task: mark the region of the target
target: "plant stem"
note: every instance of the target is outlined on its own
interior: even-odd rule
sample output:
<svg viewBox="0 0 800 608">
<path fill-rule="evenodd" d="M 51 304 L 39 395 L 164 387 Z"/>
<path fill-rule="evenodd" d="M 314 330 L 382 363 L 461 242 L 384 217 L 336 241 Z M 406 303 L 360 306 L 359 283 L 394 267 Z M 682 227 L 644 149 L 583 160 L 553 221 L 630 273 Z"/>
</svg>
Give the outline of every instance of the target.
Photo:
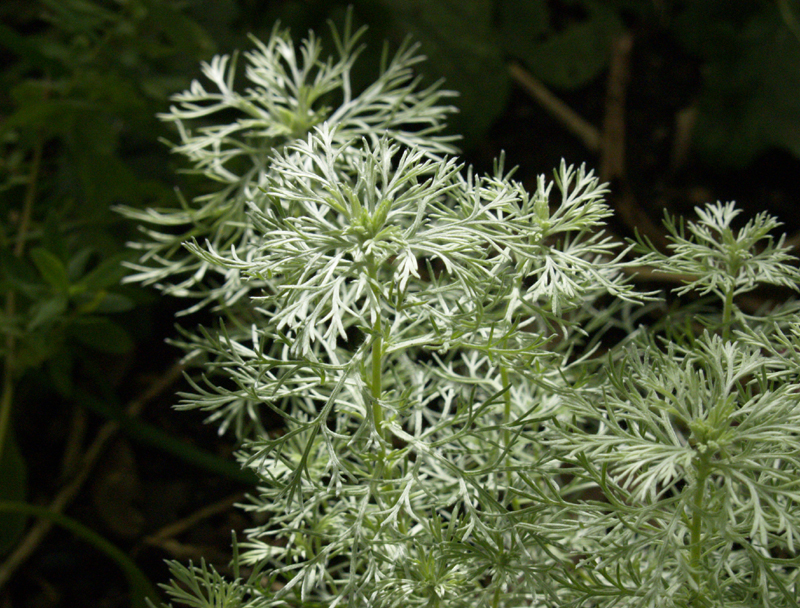
<svg viewBox="0 0 800 608">
<path fill-rule="evenodd" d="M 384 420 L 382 408 L 379 401 L 382 393 L 382 322 L 380 299 L 380 294 L 377 288 L 377 269 L 374 258 L 371 254 L 367 260 L 368 275 L 372 284 L 372 289 L 377 305 L 374 315 L 372 331 L 373 341 L 371 351 L 371 391 L 373 420 L 376 432 L 381 439 L 385 439 L 381 426 Z M 383 448 L 380 455 L 383 456 Z"/>
<path fill-rule="evenodd" d="M 385 439 L 381 426 L 384 420 L 382 408 L 379 401 L 382 393 L 382 338 L 381 333 L 382 329 L 381 318 L 378 314 L 373 325 L 374 339 L 371 354 L 372 378 L 371 387 L 373 418 L 376 431 L 382 439 Z"/>
<path fill-rule="evenodd" d="M 500 587 L 497 587 L 493 596 L 492 607 L 493 608 L 499 608 L 500 604 L 501 596 L 501 591 Z"/>
<path fill-rule="evenodd" d="M 727 290 L 724 302 L 723 315 L 723 340 L 730 340 L 733 308 L 733 287 Z"/>
<path fill-rule="evenodd" d="M 504 426 L 503 437 L 503 445 L 504 449 L 507 449 L 510 443 L 510 430 L 506 427 L 510 421 L 511 411 L 511 397 L 509 387 L 509 380 L 507 368 L 503 365 L 501 368 L 501 381 L 504 391 L 504 409 L 503 422 Z"/>
<path fill-rule="evenodd" d="M 511 398 L 508 371 L 505 366 L 501 366 L 501 381 L 504 391 L 505 389 L 504 398 L 503 429 L 503 450 L 507 450 L 511 442 L 511 433 L 508 427 L 511 415 Z M 505 459 L 508 469 L 506 472 L 506 483 L 507 485 L 506 496 L 511 495 L 510 488 L 512 484 L 511 459 L 510 454 L 507 453 Z"/>
<path fill-rule="evenodd" d="M 137 608 L 145 608 L 153 604 L 147 601 L 158 601 L 159 595 L 146 576 L 129 556 L 107 540 L 83 524 L 58 512 L 54 512 L 44 507 L 20 502 L 0 501 L 0 513 L 10 512 L 26 514 L 45 519 L 63 527 L 79 538 L 86 541 L 115 561 L 122 570 L 128 581 L 132 597 L 132 605 Z"/>
<path fill-rule="evenodd" d="M 3 377 L 2 399 L 0 397 L 0 459 L 4 451 L 6 438 L 10 424 L 14 394 L 15 358 L 16 340 L 12 331 L 6 335 Z M 14 250 L 14 255 L 19 258 L 23 255 L 33 207 L 36 197 L 37 184 L 40 171 L 43 151 L 43 140 L 40 135 L 36 140 L 34 147 L 30 175 L 24 198 Z M 16 292 L 10 289 L 6 297 L 5 315 L 8 320 L 12 319 L 16 311 Z"/>
<path fill-rule="evenodd" d="M 705 455 L 701 455 L 697 470 L 697 483 L 693 500 L 693 509 L 692 518 L 690 526 L 690 537 L 691 549 L 690 560 L 691 568 L 695 582 L 700 587 L 700 576 L 702 557 L 702 537 L 703 507 L 706 481 L 710 472 L 708 464 L 708 459 Z"/>
<path fill-rule="evenodd" d="M 5 439 L 8 431 L 14 395 L 14 382 L 13 365 L 14 367 L 13 349 L 15 345 L 13 337 L 8 336 L 6 340 L 6 347 L 8 350 L 5 357 L 4 367 L 2 399 L 0 401 L 0 459 L 5 448 Z M 8 301 L 13 301 L 13 292 L 8 294 Z"/>
<path fill-rule="evenodd" d="M 507 451 L 511 443 L 511 432 L 508 427 L 511 417 L 512 401 L 508 369 L 505 365 L 501 365 L 500 369 L 502 389 L 505 391 L 503 397 L 504 401 L 503 424 L 503 450 Z M 510 453 L 506 453 L 505 461 L 507 469 L 505 477 L 506 481 L 506 502 L 512 494 L 511 487 L 513 482 L 512 463 L 512 459 Z M 514 510 L 519 509 L 519 500 L 515 497 L 511 502 Z M 505 349 L 508 345 L 508 340 L 504 340 L 503 346 Z"/>
</svg>

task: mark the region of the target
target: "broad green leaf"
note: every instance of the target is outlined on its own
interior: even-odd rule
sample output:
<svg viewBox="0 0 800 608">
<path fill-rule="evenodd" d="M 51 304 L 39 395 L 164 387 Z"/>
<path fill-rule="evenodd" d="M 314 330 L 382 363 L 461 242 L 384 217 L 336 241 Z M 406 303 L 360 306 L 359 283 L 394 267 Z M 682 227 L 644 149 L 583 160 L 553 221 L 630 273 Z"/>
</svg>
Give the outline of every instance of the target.
<svg viewBox="0 0 800 608">
<path fill-rule="evenodd" d="M 676 22 L 675 28 L 684 45 L 705 59 L 703 85 L 698 103 L 699 111 L 694 138 L 695 147 L 702 157 L 709 162 L 734 166 L 744 166 L 755 157 L 773 147 L 784 148 L 800 158 L 800 44 L 774 5 L 762 3 L 737 10 L 720 8 L 709 16 L 699 11 L 699 7 L 685 12 Z"/>
<path fill-rule="evenodd" d="M 57 353 L 64 347 L 64 333 L 56 328 L 55 329 L 45 326 L 40 326 L 34 331 L 26 331 L 20 336 L 20 340 L 17 344 L 16 367 L 19 372 L 28 369 L 37 368 Z"/>
<path fill-rule="evenodd" d="M 111 28 L 114 24 L 122 19 L 121 15 L 108 8 L 101 3 L 88 0 L 39 0 L 55 14 L 50 18 L 56 20 L 62 28 L 75 33 L 83 33 L 88 35 L 98 28 Z"/>
<path fill-rule="evenodd" d="M 704 59 L 709 60 L 735 54 L 741 42 L 742 30 L 752 18 L 761 11 L 763 5 L 745 0 L 704 0 L 700 2 L 687 3 L 673 20 L 671 29 L 676 38 L 687 51 Z"/>
<path fill-rule="evenodd" d="M 31 317 L 27 326 L 27 331 L 32 331 L 38 328 L 52 323 L 63 316 L 68 306 L 68 301 L 66 297 L 62 295 L 57 296 L 37 302 L 31 308 Z"/>
<path fill-rule="evenodd" d="M 118 285 L 121 279 L 126 275 L 128 271 L 122 264 L 123 261 L 131 257 L 128 253 L 124 252 L 108 258 L 101 262 L 76 283 L 81 291 L 97 291 Z"/>
<path fill-rule="evenodd" d="M 30 256 L 39 271 L 42 278 L 57 292 L 66 293 L 69 288 L 69 281 L 67 271 L 63 262 L 55 255 L 43 247 L 38 247 L 30 250 Z"/>
<path fill-rule="evenodd" d="M 489 0 L 440 0 L 433 2 L 422 0 L 381 0 L 381 4 L 389 11 L 396 38 L 408 35 L 421 43 L 421 51 L 429 59 L 417 69 L 433 80 L 444 77 L 444 88 L 456 91 L 461 95 L 453 102 L 461 112 L 449 119 L 450 131 L 463 134 L 467 147 L 481 137 L 504 109 L 510 89 L 510 81 L 501 49 L 491 26 L 493 5 Z"/>
<path fill-rule="evenodd" d="M 167 38 L 175 48 L 183 52 L 195 51 L 199 50 L 205 53 L 213 52 L 216 46 L 214 41 L 198 23 L 167 3 L 156 0 L 147 2 L 148 19 L 150 24 L 158 27 L 163 36 Z M 219 12 L 218 4 L 226 4 L 221 2 L 215 2 L 207 9 Z M 230 10 L 237 10 L 234 4 L 229 2 Z"/>
<path fill-rule="evenodd" d="M 0 248 L 0 287 L 4 293 L 12 289 L 32 288 L 36 285 L 41 286 L 38 280 L 37 273 L 33 265 L 26 259 L 17 257 L 10 248 Z"/>
<path fill-rule="evenodd" d="M 12 94 L 16 103 L 16 109 L 3 119 L 0 125 L 0 138 L 14 130 L 26 131 L 36 129 L 49 136 L 61 135 L 67 131 L 73 114 L 79 111 L 85 113 L 91 110 L 97 111 L 97 107 L 85 100 L 77 99 L 57 99 L 49 98 L 39 83 L 24 82 L 18 85 L 13 89 Z"/>
<path fill-rule="evenodd" d="M 19 59 L 47 72 L 52 76 L 59 76 L 64 72 L 64 68 L 61 63 L 50 58 L 43 54 L 36 44 L 29 38 L 21 35 L 12 29 L 3 24 L 0 24 L 0 46 L 5 48 L 16 54 Z"/>
<path fill-rule="evenodd" d="M 50 253 L 58 258 L 59 262 L 63 267 L 68 279 L 68 273 L 66 270 L 66 261 L 69 260 L 71 254 L 68 231 L 65 230 L 63 213 L 59 211 L 58 205 L 48 201 L 42 201 L 43 207 L 46 211 L 44 219 L 40 224 L 41 230 L 41 235 L 39 243 Z"/>
<path fill-rule="evenodd" d="M 84 247 L 70 257 L 69 261 L 67 264 L 67 272 L 71 283 L 77 282 L 85 273 L 88 264 L 93 254 L 95 253 L 93 247 Z M 75 285 L 73 285 L 74 290 Z"/>
<path fill-rule="evenodd" d="M 496 26 L 502 46 L 510 54 L 521 59 L 527 56 L 551 32 L 549 8 L 546 0 L 499 0 L 497 4 L 496 19 Z"/>
<path fill-rule="evenodd" d="M 246 484 L 253 485 L 257 483 L 257 479 L 251 470 L 242 468 L 236 463 L 196 447 L 181 440 L 159 428 L 149 424 L 137 418 L 130 417 L 111 399 L 105 400 L 99 399 L 93 395 L 84 393 L 80 397 L 78 401 L 81 405 L 104 417 L 118 421 L 127 435 L 143 443 L 154 447 L 187 463 L 205 470 Z"/>
<path fill-rule="evenodd" d="M 102 291 L 97 293 L 97 298 L 92 300 L 92 308 L 86 312 L 91 312 L 104 314 L 126 312 L 133 309 L 136 306 L 133 300 L 120 294 L 112 293 Z"/>
<path fill-rule="evenodd" d="M 113 354 L 123 354 L 131 350 L 133 342 L 129 334 L 122 327 L 103 317 L 90 317 L 78 319 L 70 325 L 68 331 L 70 336 L 92 349 Z"/>
<path fill-rule="evenodd" d="M 66 349 L 58 352 L 47 361 L 46 366 L 49 376 L 57 392 L 64 397 L 71 399 L 74 388 L 74 382 L 73 382 L 75 358 L 71 350 Z"/>
<path fill-rule="evenodd" d="M 70 134 L 73 168 L 80 181 L 81 189 L 87 205 L 99 214 L 107 214 L 105 218 L 112 218 L 108 208 L 112 203 L 129 200 L 138 190 L 139 182 L 133 172 L 120 158 L 117 153 L 117 134 L 113 117 L 96 113 L 92 116 L 77 114 Z M 111 81 L 107 86 L 115 86 L 115 82 Z"/>
<path fill-rule="evenodd" d="M 134 302 L 129 298 L 118 294 L 110 293 L 104 290 L 90 292 L 81 292 L 76 294 L 73 299 L 79 313 L 83 315 L 95 314 L 98 313 L 103 314 L 123 312 L 130 310 L 134 307 Z"/>
<path fill-rule="evenodd" d="M 542 14 L 530 17 L 540 22 L 518 27 L 508 21 L 511 16 L 506 16 L 505 27 L 501 30 L 504 47 L 511 53 L 519 57 L 533 74 L 550 86 L 561 89 L 574 89 L 584 86 L 596 78 L 607 67 L 612 41 L 624 28 L 618 16 L 615 12 L 599 3 L 586 1 L 578 3 L 586 10 L 586 19 L 571 23 L 560 31 L 547 30 L 541 22 Z"/>
</svg>

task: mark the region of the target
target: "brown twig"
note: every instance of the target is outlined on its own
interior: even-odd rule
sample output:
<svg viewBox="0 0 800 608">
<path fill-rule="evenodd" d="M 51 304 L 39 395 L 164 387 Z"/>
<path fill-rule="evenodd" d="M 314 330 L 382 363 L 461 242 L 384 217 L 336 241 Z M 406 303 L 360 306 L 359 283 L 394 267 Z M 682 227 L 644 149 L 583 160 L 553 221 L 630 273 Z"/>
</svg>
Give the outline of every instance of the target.
<svg viewBox="0 0 800 608">
<path fill-rule="evenodd" d="M 170 539 L 188 530 L 203 520 L 230 509 L 235 503 L 243 499 L 246 494 L 239 492 L 200 509 L 180 520 L 173 522 L 162 528 L 155 533 L 144 538 L 143 542 L 148 545 L 154 546 L 163 547 L 166 540 Z"/>
<path fill-rule="evenodd" d="M 630 78 L 630 58 L 633 47 L 633 36 L 629 33 L 623 33 L 612 45 L 600 154 L 601 152 L 599 176 L 604 181 L 618 180 L 617 189 L 620 195 L 615 198 L 614 206 L 618 216 L 629 229 L 645 236 L 660 248 L 666 247 L 667 242 L 664 233 L 637 202 L 631 187 L 626 178 L 626 101 L 628 85 Z"/>
<path fill-rule="evenodd" d="M 59 482 L 69 479 L 76 471 L 79 467 L 82 449 L 86 437 L 87 427 L 87 413 L 85 408 L 74 408 L 69 432 L 63 453 L 61 465 L 61 473 L 59 478 Z"/>
<path fill-rule="evenodd" d="M 600 134 L 596 128 L 578 114 L 546 88 L 543 84 L 517 63 L 510 63 L 508 69 L 512 78 L 521 86 L 553 116 L 557 119 L 574 135 L 579 138 L 588 150 L 595 152 L 600 148 L 601 138 Z"/>
<path fill-rule="evenodd" d="M 62 487 L 49 506 L 52 512 L 61 513 L 75 497 L 86 480 L 109 441 L 120 430 L 120 422 L 110 421 L 104 424 L 82 458 L 79 469 L 70 482 Z M 15 572 L 30 556 L 42 541 L 53 525 L 51 520 L 40 519 L 34 524 L 20 543 L 0 567 L 0 589 L 8 582 Z M 129 416 L 138 416 L 145 405 L 163 392 L 181 376 L 185 365 L 181 363 L 177 363 L 147 389 L 143 395 L 129 403 L 126 411 Z"/>
<path fill-rule="evenodd" d="M 675 118 L 675 130 L 670 161 L 670 168 L 674 171 L 680 169 L 684 164 L 690 152 L 694 128 L 697 121 L 698 113 L 698 109 L 696 105 L 692 105 L 677 112 Z"/>
<path fill-rule="evenodd" d="M 600 150 L 601 154 L 599 173 L 601 180 L 623 179 L 625 175 L 625 120 L 627 87 L 630 75 L 629 67 L 630 63 L 630 56 L 633 45 L 633 36 L 627 32 L 615 40 L 612 48 L 606 98 L 605 110 Z"/>
<path fill-rule="evenodd" d="M 203 560 L 209 563 L 213 563 L 215 568 L 221 573 L 230 573 L 225 564 L 230 561 L 230 554 L 218 547 L 213 545 L 200 545 L 185 543 L 179 541 L 173 538 L 169 538 L 162 541 L 158 544 L 158 549 L 168 554 L 174 559 L 181 561 L 198 561 Z"/>
</svg>

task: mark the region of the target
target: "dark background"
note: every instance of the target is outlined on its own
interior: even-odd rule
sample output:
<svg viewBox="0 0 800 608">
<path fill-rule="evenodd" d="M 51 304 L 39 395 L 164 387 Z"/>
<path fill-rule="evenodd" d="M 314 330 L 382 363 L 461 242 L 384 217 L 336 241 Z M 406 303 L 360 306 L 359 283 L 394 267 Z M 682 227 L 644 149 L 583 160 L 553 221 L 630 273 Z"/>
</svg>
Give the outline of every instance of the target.
<svg viewBox="0 0 800 608">
<path fill-rule="evenodd" d="M 375 74 L 384 39 L 392 49 L 410 34 L 430 59 L 420 67 L 428 82 L 441 78 L 460 95 L 450 129 L 465 136 L 460 145 L 465 159 L 483 173 L 502 150 L 527 184 L 543 173 L 550 175 L 561 159 L 595 168 L 611 184 L 612 232 L 623 239 L 637 230 L 663 245 L 663 211 L 690 216 L 695 205 L 736 199 L 743 220 L 765 210 L 780 217 L 791 243 L 800 242 L 796 207 L 800 186 L 800 3 L 793 0 L 615 0 L 363 0 L 354 2 L 235 0 L 1 0 L 0 7 L 0 292 L 5 409 L 10 413 L 0 471 L 0 497 L 55 508 L 130 555 L 153 584 L 169 578 L 164 559 L 207 560 L 225 571 L 232 532 L 247 528 L 247 518 L 230 506 L 248 490 L 249 479 L 232 465 L 233 442 L 204 424 L 201 413 L 173 411 L 184 382 L 174 366 L 180 353 L 163 342 L 175 332 L 173 315 L 186 303 L 165 300 L 152 290 L 120 285 L 122 260 L 134 258 L 124 244 L 135 237 L 135 227 L 111 210 L 117 203 L 140 208 L 176 205 L 175 186 L 189 199 L 203 191 L 203 182 L 175 171 L 186 166 L 159 141 L 175 135 L 154 117 L 199 74 L 199 61 L 249 47 L 248 32 L 266 40 L 278 19 L 299 39 L 311 28 L 327 39 L 326 19 L 341 24 L 351 3 L 356 23 L 370 25 L 355 80 L 365 86 Z M 34 520 L 0 513 L 0 573 L 14 574 L 0 591 L 0 607 L 130 606 L 129 583 L 112 559 L 59 524 L 37 539 L 29 536 Z M 574 114 L 560 118 L 530 90 L 531 78 Z"/>
</svg>

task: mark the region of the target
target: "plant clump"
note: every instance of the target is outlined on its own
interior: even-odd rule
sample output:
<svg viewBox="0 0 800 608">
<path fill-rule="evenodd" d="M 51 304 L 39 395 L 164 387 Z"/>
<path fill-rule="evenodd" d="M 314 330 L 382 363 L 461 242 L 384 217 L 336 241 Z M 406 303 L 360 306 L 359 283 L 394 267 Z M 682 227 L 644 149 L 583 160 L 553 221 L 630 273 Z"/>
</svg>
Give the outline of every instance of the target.
<svg viewBox="0 0 800 608">
<path fill-rule="evenodd" d="M 164 293 L 193 297 L 219 314 L 219 325 L 186 332 L 180 343 L 198 367 L 179 407 L 199 409 L 241 440 L 238 461 L 259 476 L 260 487 L 241 507 L 258 516 L 244 538 L 235 540 L 231 579 L 205 565 L 171 564 L 174 581 L 164 588 L 174 601 L 187 606 L 519 607 L 524 606 L 797 606 L 797 538 L 800 531 L 800 409 L 797 405 L 800 321 L 795 304 L 753 314 L 741 310 L 736 297 L 765 283 L 796 289 L 800 275 L 782 241 L 772 239 L 778 221 L 762 213 L 736 231 L 734 204 L 706 205 L 688 225 L 667 217 L 672 243 L 665 254 L 644 241 L 621 244 L 602 230 L 612 211 L 605 202 L 606 188 L 589 170 L 561 164 L 551 181 L 542 176 L 530 192 L 498 161 L 492 174 L 478 175 L 458 162 L 449 139 L 442 135 L 449 94 L 436 87 L 420 89 L 410 70 L 420 59 L 408 45 L 385 63 L 375 83 L 356 95 L 348 80 L 359 32 L 334 33 L 337 57 L 323 60 L 317 38 L 310 36 L 297 48 L 281 29 L 246 56 L 249 88 L 235 92 L 235 60 L 220 56 L 203 68 L 215 91 L 195 82 L 164 118 L 178 125 L 178 151 L 220 188 L 175 210 L 125 212 L 147 226 L 133 280 L 157 285 Z M 635 265 L 677 276 L 677 295 L 699 298 L 676 311 L 663 308 L 660 293 L 638 291 L 630 278 Z"/>
</svg>

